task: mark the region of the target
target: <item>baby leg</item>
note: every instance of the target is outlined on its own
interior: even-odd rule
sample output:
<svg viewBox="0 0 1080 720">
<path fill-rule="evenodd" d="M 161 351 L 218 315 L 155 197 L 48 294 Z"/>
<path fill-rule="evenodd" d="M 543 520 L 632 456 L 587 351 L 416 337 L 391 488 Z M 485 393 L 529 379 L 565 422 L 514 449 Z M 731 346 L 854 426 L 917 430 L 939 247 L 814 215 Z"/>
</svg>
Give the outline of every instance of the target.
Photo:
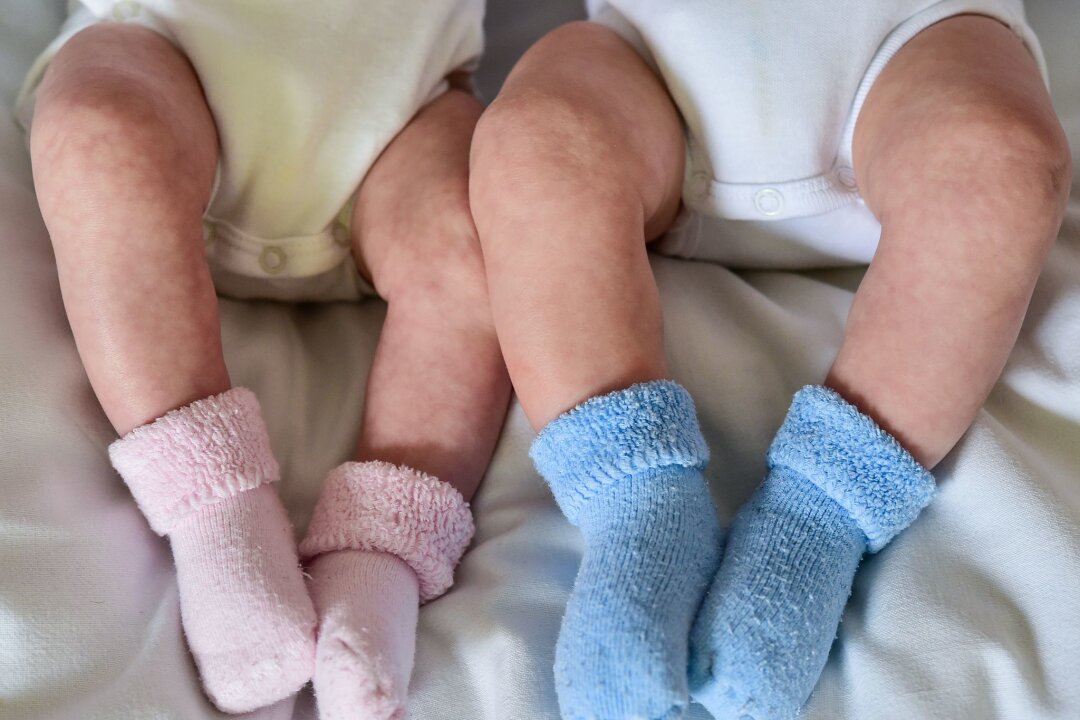
<svg viewBox="0 0 1080 720">
<path fill-rule="evenodd" d="M 80 355 L 99 401 L 120 436 L 192 401 L 225 391 L 231 386 L 222 355 L 216 296 L 205 261 L 201 219 L 212 185 L 218 156 L 216 129 L 193 69 L 175 47 L 145 27 L 106 23 L 84 30 L 65 45 L 52 63 L 40 88 L 30 137 L 36 190 L 54 247 L 66 310 Z"/>
<path fill-rule="evenodd" d="M 389 305 L 367 386 L 362 430 L 355 459 L 330 474 L 302 551 L 316 557 L 310 566 L 312 591 L 321 620 L 315 686 L 322 719 L 365 717 L 375 720 L 403 717 L 414 651 L 418 604 L 446 590 L 452 569 L 470 539 L 472 525 L 467 506 L 488 465 L 506 413 L 511 390 L 490 314 L 482 256 L 468 205 L 468 152 L 473 130 L 483 106 L 472 96 L 455 88 L 425 107 L 385 150 L 362 183 L 353 217 L 355 255 Z M 418 557 L 414 548 L 389 544 L 376 527 L 393 526 L 395 534 L 408 534 L 415 545 L 429 548 L 429 559 Z M 328 537 L 341 525 L 350 541 Z"/>
<path fill-rule="evenodd" d="M 660 82 L 633 49 L 608 28 L 579 22 L 554 31 L 525 54 L 478 125 L 472 151 L 471 200 L 487 268 L 494 322 L 514 388 L 533 426 L 543 428 L 531 453 L 566 516 L 583 531 L 585 550 L 556 646 L 555 682 L 564 719 L 675 718 L 688 704 L 685 670 L 690 622 L 719 559 L 720 530 L 701 471 L 708 457 L 689 394 L 667 379 L 658 293 L 646 254 L 646 243 L 667 228 L 678 208 L 683 170 L 682 130 L 677 112 Z"/>
<path fill-rule="evenodd" d="M 31 137 L 35 184 L 56 255 L 64 302 L 78 349 L 98 399 L 122 439 L 109 451 L 155 531 L 170 535 L 176 562 L 185 632 L 210 696 L 223 710 L 242 711 L 269 704 L 297 690 L 311 676 L 314 616 L 297 564 L 294 541 L 284 511 L 268 483 L 278 478 L 256 402 L 248 391 L 232 390 L 222 356 L 216 299 L 205 261 L 200 221 L 211 190 L 217 158 L 217 134 L 195 73 L 185 58 L 167 41 L 143 27 L 104 23 L 72 37 L 55 58 L 40 87 Z"/>
<path fill-rule="evenodd" d="M 1059 226 L 1071 176 L 1068 148 L 1033 59 L 1010 29 L 986 17 L 960 16 L 931 27 L 907 44 L 884 70 L 867 99 L 855 132 L 855 173 L 862 194 L 883 225 L 880 246 L 854 300 L 841 349 L 825 384 L 840 394 L 820 388 L 801 391 L 770 452 L 770 474 L 761 489 L 734 521 L 725 559 L 698 620 L 692 642 L 692 680 L 696 696 L 719 718 L 753 717 L 760 720 L 793 717 L 812 689 L 824 664 L 861 554 L 879 549 L 908 524 L 933 492 L 932 479 L 924 469 L 936 466 L 967 429 L 999 375 L 1016 338 L 1041 267 Z"/>
</svg>

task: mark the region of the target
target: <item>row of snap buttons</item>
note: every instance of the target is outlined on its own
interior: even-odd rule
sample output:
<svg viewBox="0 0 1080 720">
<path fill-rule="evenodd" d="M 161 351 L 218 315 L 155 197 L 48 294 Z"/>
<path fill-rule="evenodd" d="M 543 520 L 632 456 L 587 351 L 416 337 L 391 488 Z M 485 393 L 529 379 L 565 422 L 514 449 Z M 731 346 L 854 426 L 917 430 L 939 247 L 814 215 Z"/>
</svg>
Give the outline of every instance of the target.
<svg viewBox="0 0 1080 720">
<path fill-rule="evenodd" d="M 776 188 L 766 187 L 756 191 L 753 197 L 753 203 L 756 210 L 762 215 L 770 217 L 778 215 L 784 210 L 785 198 L 781 191 Z M 709 175 L 704 172 L 695 172 L 690 181 L 690 192 L 696 197 L 705 197 L 709 195 L 712 181 Z M 849 191 L 853 191 L 857 188 L 854 172 L 852 168 L 844 166 L 839 168 L 835 174 L 836 182 Z"/>
<path fill-rule="evenodd" d="M 273 275 L 281 273 L 286 267 L 288 258 L 286 252 L 278 245 L 267 245 L 261 250 L 258 261 L 262 270 L 268 274 Z M 351 237 L 348 229 L 339 223 L 336 223 L 332 231 L 332 237 L 337 245 L 346 248 L 351 245 Z M 212 222 L 204 222 L 204 242 L 207 247 L 211 246 L 216 240 L 217 232 L 216 225 Z"/>
</svg>

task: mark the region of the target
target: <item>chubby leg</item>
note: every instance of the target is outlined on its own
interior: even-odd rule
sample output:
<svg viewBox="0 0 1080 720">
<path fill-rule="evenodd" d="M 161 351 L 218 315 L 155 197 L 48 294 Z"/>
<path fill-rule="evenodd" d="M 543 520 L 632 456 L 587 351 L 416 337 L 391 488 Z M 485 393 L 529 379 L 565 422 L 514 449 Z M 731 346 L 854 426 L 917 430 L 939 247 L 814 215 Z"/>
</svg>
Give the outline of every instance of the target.
<svg viewBox="0 0 1080 720">
<path fill-rule="evenodd" d="M 358 196 L 353 219 L 356 258 L 389 306 L 369 379 L 362 429 L 354 463 L 334 472 L 323 494 L 346 485 L 380 488 L 385 504 L 405 485 L 440 495 L 452 506 L 450 516 L 471 527 L 462 501 L 472 498 L 489 462 L 509 404 L 510 385 L 492 322 L 482 258 L 468 203 L 468 161 L 471 136 L 483 106 L 471 95 L 453 88 L 422 110 L 382 154 L 365 179 Z M 315 683 L 321 717 L 326 719 L 362 717 L 374 720 L 402 717 L 412 665 L 419 600 L 430 599 L 423 572 L 412 567 L 415 558 L 397 556 L 380 544 L 381 552 L 344 549 L 321 553 L 311 565 L 312 588 L 322 621 Z M 417 505 L 396 507 L 398 513 L 423 513 Z M 364 505 L 357 493 L 350 499 Z"/>
<path fill-rule="evenodd" d="M 665 231 L 679 207 L 683 168 L 683 138 L 679 117 L 665 89 L 633 49 L 607 27 L 578 22 L 556 30 L 536 44 L 515 67 L 498 96 L 481 119 L 473 149 L 472 204 L 486 262 L 496 326 L 514 388 L 533 426 L 538 429 L 587 398 L 637 383 L 667 377 L 658 291 L 648 263 L 645 244 Z"/>
<path fill-rule="evenodd" d="M 725 558 L 694 630 L 691 672 L 695 695 L 719 718 L 790 718 L 808 697 L 825 662 L 859 560 L 865 550 L 877 551 L 912 520 L 934 491 L 928 469 L 938 463 L 967 429 L 1000 373 L 1014 343 L 1038 274 L 1059 227 L 1071 175 L 1068 149 L 1033 59 L 1011 31 L 990 18 L 962 15 L 929 28 L 904 47 L 886 67 L 868 97 L 856 128 L 855 157 L 858 186 L 883 227 L 879 249 L 856 295 L 839 355 L 823 387 L 800 391 L 769 455 L 769 478 L 734 521 Z"/>
<path fill-rule="evenodd" d="M 448 481 L 469 501 L 473 495 L 490 461 L 509 404 L 510 386 L 491 315 L 483 259 L 468 202 L 468 159 L 472 134 L 483 107 L 471 94 L 453 88 L 423 109 L 386 150 L 365 179 L 355 207 L 356 254 L 388 308 L 368 383 L 363 424 L 355 459 L 385 461 L 412 466 Z"/>
<path fill-rule="evenodd" d="M 146 28 L 107 23 L 86 29 L 64 46 L 51 65 L 40 88 L 30 136 L 36 191 L 54 246 L 66 310 L 80 355 L 99 401 L 120 436 L 174 409 L 231 387 L 222 354 L 216 296 L 206 264 L 201 221 L 212 186 L 218 156 L 216 128 L 192 67 L 173 45 Z"/>
<path fill-rule="evenodd" d="M 884 71 L 867 100 L 855 134 L 856 176 L 864 197 L 883 225 L 880 247 L 853 303 L 842 347 L 826 382 L 893 434 L 925 466 L 932 469 L 965 433 L 999 376 L 1016 339 L 1037 278 L 1060 225 L 1072 175 L 1068 145 L 1033 59 L 1012 32 L 989 17 L 961 16 L 932 27 L 913 40 Z"/>
<path fill-rule="evenodd" d="M 31 140 L 35 185 L 55 250 L 63 297 L 77 346 L 97 397 L 122 438 L 109 451 L 155 531 L 169 535 L 176 563 L 185 633 L 210 696 L 221 709 L 244 712 L 294 693 L 311 676 L 314 614 L 298 569 L 294 540 L 284 511 L 269 485 L 278 476 L 255 400 L 247 391 L 231 389 L 221 350 L 216 298 L 204 258 L 201 217 L 211 189 L 217 157 L 217 132 L 193 69 L 173 45 L 146 28 L 107 23 L 87 29 L 70 40 L 53 61 L 40 87 Z"/>
<path fill-rule="evenodd" d="M 578 22 L 552 32 L 525 54 L 476 128 L 472 154 L 471 201 L 486 265 L 495 325 L 514 387 L 533 426 L 543 428 L 530 453 L 566 515 L 583 532 L 585 550 L 556 646 L 555 681 L 565 719 L 678 718 L 688 701 L 685 673 L 689 624 L 719 558 L 720 531 L 701 471 L 708 457 L 689 394 L 667 378 L 658 294 L 646 254 L 646 241 L 662 233 L 678 210 L 683 170 L 682 131 L 677 113 L 663 86 L 633 49 L 607 27 Z"/>
</svg>

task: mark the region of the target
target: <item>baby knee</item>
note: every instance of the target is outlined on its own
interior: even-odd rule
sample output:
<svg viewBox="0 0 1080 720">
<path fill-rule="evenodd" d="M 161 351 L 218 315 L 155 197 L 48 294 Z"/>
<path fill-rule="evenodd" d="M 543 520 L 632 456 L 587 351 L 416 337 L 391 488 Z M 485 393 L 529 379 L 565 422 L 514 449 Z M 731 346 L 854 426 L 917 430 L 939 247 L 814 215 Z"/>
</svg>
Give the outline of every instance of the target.
<svg viewBox="0 0 1080 720">
<path fill-rule="evenodd" d="M 537 42 L 517 64 L 500 93 L 481 117 L 474 141 L 481 151 L 494 147 L 502 158 L 530 161 L 540 167 L 558 168 L 568 158 L 588 165 L 589 169 L 602 170 L 617 159 L 630 160 L 632 153 L 616 151 L 635 146 L 621 144 L 635 115 L 648 114 L 650 107 L 626 108 L 626 93 L 633 93 L 644 75 L 650 83 L 659 87 L 659 83 L 633 49 L 608 28 L 590 22 L 579 22 L 559 27 Z"/>
<path fill-rule="evenodd" d="M 47 76 L 39 95 L 32 124 L 31 141 L 35 153 L 46 145 L 60 141 L 64 142 L 64 154 L 69 157 L 87 153 L 95 154 L 102 148 L 122 149 L 127 143 L 140 138 L 153 136 L 161 125 L 160 111 L 154 102 L 135 90 L 122 73 L 101 73 L 81 84 L 61 80 L 51 85 Z"/>
<path fill-rule="evenodd" d="M 919 132 L 909 132 L 881 150 L 885 150 L 865 164 L 870 170 L 866 191 L 878 205 L 879 217 L 907 216 L 913 201 L 923 200 L 959 211 L 969 209 L 981 218 L 992 209 L 999 222 L 1009 226 L 1010 250 L 1040 258 L 1054 241 L 1068 195 L 1072 174 L 1071 156 L 1064 133 L 1054 113 L 1006 96 L 969 99 L 965 102 L 951 102 L 920 124 Z"/>
<path fill-rule="evenodd" d="M 1064 206 L 1072 176 L 1072 162 L 1067 140 L 1058 120 L 1053 114 L 1036 109 L 997 102 L 988 102 L 981 107 L 943 124 L 942 130 L 946 140 L 962 154 L 961 161 L 975 163 L 992 178 L 1013 188 L 1032 202 Z"/>
<path fill-rule="evenodd" d="M 496 181 L 503 191 L 526 190 L 550 178 L 565 179 L 573 169 L 598 181 L 603 175 L 620 176 L 615 167 L 622 158 L 604 156 L 611 153 L 612 129 L 605 110 L 588 101 L 582 101 L 568 88 L 566 92 L 532 87 L 519 89 L 496 98 L 479 120 L 473 140 L 473 172 L 479 174 L 478 180 L 489 179 L 489 170 L 496 167 L 508 171 Z M 515 178 L 529 182 L 514 182 Z"/>
<path fill-rule="evenodd" d="M 182 171 L 186 160 L 213 167 L 217 142 L 215 126 L 190 65 L 170 43 L 146 28 L 114 27 L 108 24 L 84 29 L 61 48 L 46 73 L 38 94 L 31 131 L 31 149 L 36 155 L 62 143 L 64 158 L 76 161 L 83 156 L 100 157 L 129 151 L 134 158 L 152 161 L 167 153 L 174 170 Z M 182 145 L 191 151 L 174 158 L 174 150 Z"/>
<path fill-rule="evenodd" d="M 559 28 L 538 42 L 518 63 L 501 92 L 479 119 L 473 141 L 471 191 L 473 210 L 485 245 L 493 235 L 486 231 L 497 218 L 532 222 L 540 208 L 555 208 L 569 216 L 602 206 L 621 216 L 651 218 L 676 205 L 683 174 L 683 136 L 678 114 L 662 85 L 635 50 L 608 28 L 591 23 L 575 23 Z"/>
<path fill-rule="evenodd" d="M 372 268 L 374 285 L 388 302 L 428 305 L 444 305 L 455 310 L 487 306 L 487 289 L 484 262 L 478 238 L 470 216 L 466 210 L 463 217 L 444 217 L 441 222 L 442 229 L 425 237 L 403 238 L 391 249 L 376 268 Z"/>
</svg>

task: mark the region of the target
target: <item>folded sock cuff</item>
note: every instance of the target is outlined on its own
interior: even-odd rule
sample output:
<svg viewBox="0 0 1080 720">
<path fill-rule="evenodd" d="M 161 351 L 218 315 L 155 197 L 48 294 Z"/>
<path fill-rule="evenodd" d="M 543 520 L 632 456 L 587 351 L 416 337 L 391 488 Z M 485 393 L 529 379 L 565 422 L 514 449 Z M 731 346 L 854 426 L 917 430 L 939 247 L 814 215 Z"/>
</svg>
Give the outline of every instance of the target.
<svg viewBox="0 0 1080 720">
<path fill-rule="evenodd" d="M 280 470 L 271 450 L 268 435 L 255 394 L 245 388 L 233 388 L 223 393 L 200 400 L 175 410 L 152 422 L 135 429 L 109 446 L 110 459 L 129 487 L 138 505 L 154 531 L 163 536 L 184 519 L 208 505 L 278 479 Z"/>
<path fill-rule="evenodd" d="M 539 473 L 548 481 L 557 502 L 568 519 L 575 524 L 582 509 L 591 499 L 614 484 L 645 471 L 675 466 L 702 469 L 708 462 L 709 452 L 699 426 L 692 398 L 682 386 L 672 381 L 663 380 L 637 384 L 625 389 L 592 398 L 555 419 L 544 428 L 532 444 L 530 454 Z"/>
<path fill-rule="evenodd" d="M 454 568 L 472 539 L 474 527 L 469 505 L 453 486 L 414 469 L 383 462 L 347 462 L 331 471 L 325 481 L 305 538 L 299 548 L 302 558 L 309 558 L 326 552 L 349 549 L 390 553 L 402 559 L 417 574 L 421 600 L 425 602 L 441 595 L 452 585 Z"/>
<path fill-rule="evenodd" d="M 786 467 L 806 478 L 847 511 L 866 536 L 869 551 L 876 552 L 911 523 L 932 498 L 935 491 L 935 479 L 887 432 L 832 390 L 821 386 L 806 386 L 796 394 L 786 418 L 768 452 L 768 467 Z"/>
</svg>

